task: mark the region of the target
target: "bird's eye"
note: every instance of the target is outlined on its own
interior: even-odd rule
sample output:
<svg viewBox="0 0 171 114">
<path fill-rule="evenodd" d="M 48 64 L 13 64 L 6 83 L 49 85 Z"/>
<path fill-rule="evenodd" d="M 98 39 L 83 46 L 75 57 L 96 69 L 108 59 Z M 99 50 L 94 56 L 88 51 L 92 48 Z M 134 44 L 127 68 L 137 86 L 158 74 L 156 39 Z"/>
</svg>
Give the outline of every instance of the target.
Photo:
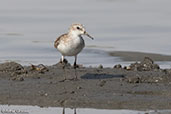
<svg viewBox="0 0 171 114">
<path fill-rule="evenodd" d="M 80 27 L 77 27 L 78 30 L 80 30 Z"/>
</svg>

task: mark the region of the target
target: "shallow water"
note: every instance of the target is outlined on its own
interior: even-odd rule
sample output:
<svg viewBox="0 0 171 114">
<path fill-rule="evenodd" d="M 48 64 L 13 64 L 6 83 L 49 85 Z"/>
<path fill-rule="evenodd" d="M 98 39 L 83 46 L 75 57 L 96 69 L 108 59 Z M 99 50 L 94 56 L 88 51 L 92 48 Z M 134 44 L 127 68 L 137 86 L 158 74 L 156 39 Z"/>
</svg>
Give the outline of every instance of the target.
<svg viewBox="0 0 171 114">
<path fill-rule="evenodd" d="M 0 8 L 0 63 L 9 60 L 14 60 L 22 64 L 27 65 L 30 63 L 35 64 L 43 63 L 49 65 L 54 64 L 60 59 L 60 55 L 53 46 L 53 41 L 60 35 L 66 32 L 71 23 L 76 22 L 82 23 L 86 26 L 87 30 L 95 39 L 94 41 L 86 37 L 84 38 L 86 41 L 86 48 L 79 56 L 78 63 L 87 66 L 95 66 L 102 64 L 105 66 L 112 66 L 117 63 L 128 64 L 118 58 L 109 56 L 106 51 L 112 51 L 116 50 L 150 52 L 154 53 L 167 54 L 171 55 L 171 21 L 171 6 L 170 8 L 171 0 L 99 0 L 64 0 L 60 1 L 54 0 L 10 0 L 1 1 Z M 169 62 L 165 66 L 162 61 L 161 66 L 168 67 Z M 73 58 L 69 58 L 69 62 L 73 63 Z"/>
<path fill-rule="evenodd" d="M 143 111 L 131 110 L 121 109 L 119 110 L 115 109 L 116 110 L 98 109 L 82 108 L 73 109 L 69 108 L 50 107 L 45 108 L 41 108 L 37 106 L 25 106 L 13 105 L 7 106 L 9 105 L 0 105 L 0 114 L 167 114 L 171 113 L 171 110 L 153 110 Z"/>
</svg>

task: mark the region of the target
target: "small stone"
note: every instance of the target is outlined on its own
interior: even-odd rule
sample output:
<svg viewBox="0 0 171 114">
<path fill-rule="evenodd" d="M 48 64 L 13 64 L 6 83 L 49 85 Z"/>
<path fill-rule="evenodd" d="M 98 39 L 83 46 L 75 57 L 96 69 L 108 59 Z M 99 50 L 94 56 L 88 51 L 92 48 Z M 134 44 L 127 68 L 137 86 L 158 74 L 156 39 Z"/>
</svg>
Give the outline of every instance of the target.
<svg viewBox="0 0 171 114">
<path fill-rule="evenodd" d="M 125 66 L 122 68 L 126 70 L 127 66 Z"/>
<path fill-rule="evenodd" d="M 45 93 L 44 96 L 48 96 L 48 93 Z"/>
<path fill-rule="evenodd" d="M 123 67 L 119 64 L 118 64 L 113 67 L 118 69 Z"/>
<path fill-rule="evenodd" d="M 48 95 L 44 90 L 43 92 L 42 90 L 38 92 L 40 96 L 47 96 Z"/>
<path fill-rule="evenodd" d="M 98 68 L 103 69 L 103 65 L 100 64 L 98 67 Z"/>
<path fill-rule="evenodd" d="M 130 66 L 126 66 L 126 70 L 131 70 L 131 67 Z"/>
<path fill-rule="evenodd" d="M 77 89 L 82 89 L 82 87 L 78 86 Z"/>
<path fill-rule="evenodd" d="M 71 91 L 71 94 L 74 94 L 75 92 L 76 91 Z"/>
<path fill-rule="evenodd" d="M 20 77 L 16 80 L 23 81 L 24 81 L 24 78 L 22 77 Z"/>
</svg>

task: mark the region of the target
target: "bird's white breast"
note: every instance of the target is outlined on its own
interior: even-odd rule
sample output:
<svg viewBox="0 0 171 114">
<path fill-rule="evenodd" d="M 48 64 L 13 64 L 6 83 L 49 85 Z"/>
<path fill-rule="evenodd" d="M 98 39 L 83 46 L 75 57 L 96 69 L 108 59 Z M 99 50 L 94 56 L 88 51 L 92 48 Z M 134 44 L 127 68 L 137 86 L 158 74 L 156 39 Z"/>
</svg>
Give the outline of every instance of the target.
<svg viewBox="0 0 171 114">
<path fill-rule="evenodd" d="M 78 36 L 76 37 L 71 37 L 64 41 L 61 41 L 57 48 L 62 54 L 62 55 L 67 56 L 74 56 L 78 54 L 83 49 L 85 45 L 83 38 L 80 36 L 81 37 Z"/>
</svg>

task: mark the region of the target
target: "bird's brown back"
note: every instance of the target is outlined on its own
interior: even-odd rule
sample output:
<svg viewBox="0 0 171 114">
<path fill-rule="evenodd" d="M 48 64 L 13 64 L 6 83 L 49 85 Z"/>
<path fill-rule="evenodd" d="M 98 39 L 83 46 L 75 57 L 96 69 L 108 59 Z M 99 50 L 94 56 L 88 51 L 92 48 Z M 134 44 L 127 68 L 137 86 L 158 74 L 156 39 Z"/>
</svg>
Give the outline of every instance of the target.
<svg viewBox="0 0 171 114">
<path fill-rule="evenodd" d="M 54 47 L 57 48 L 61 40 L 62 39 L 68 36 L 66 35 L 68 34 L 64 34 L 60 36 L 55 40 L 54 45 Z"/>
</svg>

